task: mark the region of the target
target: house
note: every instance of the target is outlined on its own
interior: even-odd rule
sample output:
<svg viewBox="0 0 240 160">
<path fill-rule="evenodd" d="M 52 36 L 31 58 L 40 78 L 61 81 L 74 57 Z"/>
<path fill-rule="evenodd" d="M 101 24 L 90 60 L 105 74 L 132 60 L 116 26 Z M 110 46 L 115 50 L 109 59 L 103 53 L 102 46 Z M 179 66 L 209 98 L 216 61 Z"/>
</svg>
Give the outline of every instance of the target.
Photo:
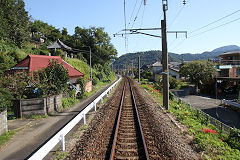
<svg viewBox="0 0 240 160">
<path fill-rule="evenodd" d="M 32 75 L 35 71 L 41 70 L 47 67 L 49 63 L 50 60 L 53 59 L 59 61 L 57 62 L 61 64 L 68 70 L 69 78 L 69 82 L 71 83 L 75 83 L 78 78 L 83 77 L 84 77 L 84 74 L 79 71 L 69 64 L 63 60 L 62 59 L 61 57 L 57 56 L 36 55 L 35 55 L 28 55 L 27 57 L 16 65 L 9 69 L 6 73 L 10 73 L 11 74 L 15 72 L 27 72 Z"/>
<path fill-rule="evenodd" d="M 71 56 L 73 59 L 73 52 L 75 52 L 74 49 L 66 45 L 61 41 L 58 39 L 57 41 L 53 43 L 46 47 L 49 49 L 54 49 L 56 52 L 56 49 L 60 49 L 63 50 L 66 56 L 67 57 L 71 52 Z"/>
<path fill-rule="evenodd" d="M 217 77 L 232 77 L 230 78 L 236 77 L 240 77 L 240 51 L 235 51 L 233 52 L 227 52 L 219 55 L 219 56 L 217 57 L 222 59 L 216 63 L 218 64 L 216 66 L 218 70 L 218 73 Z"/>
<path fill-rule="evenodd" d="M 177 79 L 178 80 L 180 79 L 180 75 L 179 74 L 181 63 L 177 62 L 170 62 L 169 65 L 169 75 Z M 155 80 L 157 81 L 161 75 L 162 73 L 162 66 L 161 62 L 156 62 L 150 66 L 153 73 L 154 79 Z"/>
<path fill-rule="evenodd" d="M 240 51 L 234 51 L 230 52 L 227 52 L 223 53 L 218 56 L 219 59 L 214 61 L 216 64 L 217 72 L 215 84 L 217 92 L 215 92 L 219 94 L 222 93 L 233 94 L 231 97 L 237 98 L 238 88 L 238 87 L 240 80 Z"/>
</svg>

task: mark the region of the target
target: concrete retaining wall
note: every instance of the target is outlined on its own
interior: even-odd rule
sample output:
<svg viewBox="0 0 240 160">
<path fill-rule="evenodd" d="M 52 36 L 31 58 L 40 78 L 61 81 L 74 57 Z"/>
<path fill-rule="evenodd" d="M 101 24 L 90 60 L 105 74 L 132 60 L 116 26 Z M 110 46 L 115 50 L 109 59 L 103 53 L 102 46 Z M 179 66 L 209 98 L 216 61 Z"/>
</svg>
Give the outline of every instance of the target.
<svg viewBox="0 0 240 160">
<path fill-rule="evenodd" d="M 62 101 L 62 95 L 58 95 L 56 96 L 52 96 L 44 98 L 43 98 L 23 99 L 15 101 L 14 106 L 15 104 L 14 110 L 15 116 L 19 118 L 24 117 L 26 117 L 32 115 L 45 115 L 53 113 L 56 111 L 58 111 L 62 108 L 62 104 L 61 99 Z"/>
<path fill-rule="evenodd" d="M 183 97 L 188 95 L 192 95 L 196 94 L 196 87 L 194 86 L 190 86 L 179 90 L 171 90 L 171 91 L 175 96 L 179 97 Z"/>
<path fill-rule="evenodd" d="M 7 120 L 7 111 L 2 111 L 4 112 L 0 112 L 0 135 L 8 131 Z"/>
</svg>

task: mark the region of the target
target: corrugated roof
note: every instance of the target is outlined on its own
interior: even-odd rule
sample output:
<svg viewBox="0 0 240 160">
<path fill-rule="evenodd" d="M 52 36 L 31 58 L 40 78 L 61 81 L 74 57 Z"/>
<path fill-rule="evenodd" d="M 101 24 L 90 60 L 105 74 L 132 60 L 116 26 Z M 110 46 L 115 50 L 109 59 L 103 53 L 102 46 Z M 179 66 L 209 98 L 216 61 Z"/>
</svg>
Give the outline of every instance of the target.
<svg viewBox="0 0 240 160">
<path fill-rule="evenodd" d="M 25 59 L 13 67 L 12 68 L 12 69 L 18 67 L 28 67 L 28 71 L 31 72 L 39 70 L 41 70 L 47 67 L 49 63 L 49 60 L 54 59 L 54 60 L 58 60 L 58 63 L 63 64 L 63 66 L 67 69 L 68 69 L 69 78 L 71 79 L 74 78 L 78 78 L 82 76 L 83 78 L 84 74 L 79 71 L 72 66 L 70 65 L 66 62 L 61 59 L 62 58 L 58 56 L 54 56 L 38 55 L 28 55 Z"/>
</svg>

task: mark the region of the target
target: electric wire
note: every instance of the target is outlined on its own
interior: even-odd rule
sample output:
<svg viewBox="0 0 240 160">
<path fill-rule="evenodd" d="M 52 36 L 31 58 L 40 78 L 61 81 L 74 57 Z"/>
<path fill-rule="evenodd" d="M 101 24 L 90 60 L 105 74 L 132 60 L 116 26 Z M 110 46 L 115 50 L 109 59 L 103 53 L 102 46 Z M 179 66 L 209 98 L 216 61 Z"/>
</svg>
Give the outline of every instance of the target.
<svg viewBox="0 0 240 160">
<path fill-rule="evenodd" d="M 133 28 L 134 24 L 136 21 L 138 17 L 138 15 L 144 0 L 142 0 L 139 7 L 136 15 L 132 24 L 131 30 Z"/>
<path fill-rule="evenodd" d="M 176 20 L 178 16 L 179 16 L 183 9 L 184 9 L 185 5 L 183 5 L 179 10 L 174 18 L 170 24 L 169 26 L 168 24 L 168 28 L 170 28 Z"/>
<path fill-rule="evenodd" d="M 128 28 L 131 23 L 133 15 L 134 14 L 137 3 L 138 0 L 136 0 L 135 3 L 134 8 L 132 12 L 129 20 L 128 26 Z"/>
<path fill-rule="evenodd" d="M 201 35 L 205 33 L 216 29 L 226 25 L 234 22 L 240 20 L 240 18 L 236 18 L 238 19 L 235 19 L 226 23 L 220 25 L 210 29 L 202 32 L 198 34 L 192 35 L 194 36 L 189 36 L 189 38 L 195 37 Z"/>
<path fill-rule="evenodd" d="M 198 31 L 204 28 L 206 28 L 206 27 L 211 25 L 222 20 L 235 14 L 239 12 L 240 10 L 238 10 L 234 12 L 223 17 L 208 24 L 201 27 L 190 32 L 191 33 L 197 32 Z"/>
</svg>

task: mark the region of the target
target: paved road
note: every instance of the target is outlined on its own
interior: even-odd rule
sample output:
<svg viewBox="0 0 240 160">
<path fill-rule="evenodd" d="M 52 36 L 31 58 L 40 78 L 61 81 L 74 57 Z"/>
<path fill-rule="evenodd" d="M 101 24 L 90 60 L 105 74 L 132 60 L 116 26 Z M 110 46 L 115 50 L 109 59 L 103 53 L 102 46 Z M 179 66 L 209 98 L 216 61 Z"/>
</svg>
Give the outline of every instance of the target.
<svg viewBox="0 0 240 160">
<path fill-rule="evenodd" d="M 183 101 L 188 103 L 197 108 L 200 109 L 211 116 L 228 125 L 240 129 L 240 113 L 232 110 L 231 109 L 220 106 L 219 106 L 221 103 L 219 99 L 215 99 L 205 96 L 188 95 L 188 96 L 179 97 L 183 100 Z"/>
<path fill-rule="evenodd" d="M 74 117 L 80 112 L 90 103 L 97 97 L 105 90 L 111 85 L 107 85 L 107 86 L 94 94 L 68 110 L 61 113 L 57 113 L 56 115 L 48 117 L 47 119 L 27 120 L 21 119 L 23 120 L 17 120 L 10 122 L 9 123 L 9 129 L 14 129 L 24 127 L 24 129 L 19 132 L 4 146 L 0 148 L 0 159 L 3 160 L 21 160 L 26 158 L 48 139 L 58 131 Z"/>
</svg>

